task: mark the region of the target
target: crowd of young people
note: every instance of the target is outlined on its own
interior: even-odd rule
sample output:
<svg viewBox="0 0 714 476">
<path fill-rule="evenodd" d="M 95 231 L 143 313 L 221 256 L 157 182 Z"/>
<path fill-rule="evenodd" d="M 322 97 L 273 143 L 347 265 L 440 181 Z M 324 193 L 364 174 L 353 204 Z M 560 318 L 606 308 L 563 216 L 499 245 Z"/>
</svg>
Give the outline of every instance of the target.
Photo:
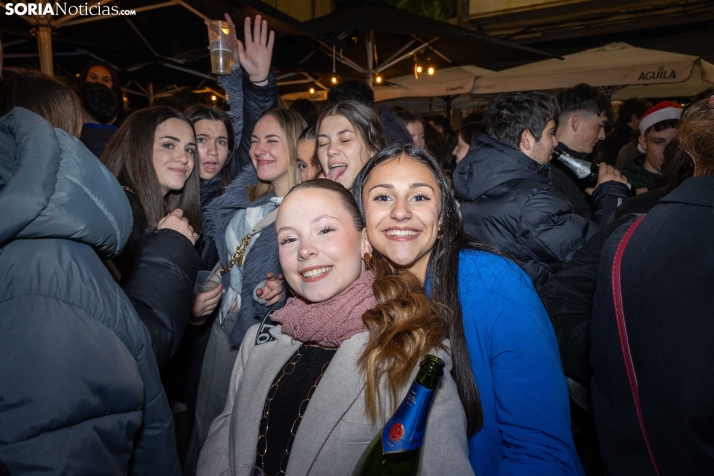
<svg viewBox="0 0 714 476">
<path fill-rule="evenodd" d="M 363 81 L 337 85 L 317 118 L 276 106 L 278 88 L 270 70 L 274 34 L 260 16 L 245 20 L 243 41 L 233 38 L 234 68 L 219 80 L 230 100 L 228 112 L 197 104 L 181 112 L 163 105 L 111 116 L 120 123 L 95 157 L 79 140 L 85 118 L 112 115 L 117 99 L 105 93 L 106 114 L 87 113 L 87 104 L 101 104 L 103 90 L 83 102 L 68 85 L 28 70 L 6 68 L 0 81 L 0 205 L 5 219 L 0 227 L 0 349 L 0 474 L 228 474 L 347 475 L 403 398 L 426 353 L 439 356 L 447 365 L 428 420 L 421 471 L 429 475 L 552 475 L 615 474 L 704 474 L 713 462 L 708 387 L 681 373 L 692 365 L 706 372 L 711 295 L 704 290 L 712 273 L 713 103 L 706 95 L 684 113 L 670 102 L 641 113 L 642 166 L 652 175 L 674 162 L 681 178 L 634 232 L 630 217 L 614 222 L 616 209 L 630 193 L 613 157 L 602 158 L 596 187 L 583 192 L 550 164 L 557 144 L 573 155 L 593 153 L 611 110 L 601 93 L 585 84 L 563 91 L 558 99 L 542 93 L 514 93 L 495 98 L 482 117 L 449 136 L 409 110 L 377 110 Z M 178 455 L 170 400 L 187 405 L 191 431 L 187 449 Z M 117 91 L 119 77 L 105 64 L 90 64 L 81 78 Z M 616 325 L 624 301 L 633 359 L 622 361 Z M 222 282 L 210 291 L 193 294 L 198 270 L 217 272 Z M 610 273 L 624 234 L 634 235 L 620 275 Z M 658 280 L 684 258 L 689 264 L 666 284 Z M 584 390 L 588 416 L 581 420 L 572 409 Z M 678 136 L 676 160 L 668 159 L 663 141 Z M 632 399 L 627 377 L 640 375 L 639 394 Z M 665 347 L 672 354 L 662 375 L 658 352 Z M 687 321 L 675 318 L 679 301 L 686 300 Z M 587 455 L 598 442 L 604 463 Z M 593 418 L 598 438 L 583 438 Z M 455 163 L 443 161 L 451 146 Z M 657 289 L 654 301 L 643 289 Z"/>
</svg>

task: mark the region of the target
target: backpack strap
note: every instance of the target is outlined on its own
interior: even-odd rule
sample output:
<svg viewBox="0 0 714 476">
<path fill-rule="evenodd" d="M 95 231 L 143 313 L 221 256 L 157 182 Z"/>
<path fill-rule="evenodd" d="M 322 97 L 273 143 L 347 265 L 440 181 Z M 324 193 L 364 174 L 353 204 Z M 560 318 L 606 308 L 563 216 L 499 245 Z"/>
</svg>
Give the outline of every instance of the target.
<svg viewBox="0 0 714 476">
<path fill-rule="evenodd" d="M 629 227 L 620 242 L 616 250 L 613 262 L 611 278 L 613 299 L 619 339 L 629 385 L 632 396 L 639 425 L 652 466 L 656 475 L 660 475 L 649 440 L 642 410 L 637 380 L 630 348 L 625 319 L 622 295 L 621 276 L 621 265 L 625 249 L 632 236 L 644 218 L 644 216 L 635 220 Z"/>
</svg>

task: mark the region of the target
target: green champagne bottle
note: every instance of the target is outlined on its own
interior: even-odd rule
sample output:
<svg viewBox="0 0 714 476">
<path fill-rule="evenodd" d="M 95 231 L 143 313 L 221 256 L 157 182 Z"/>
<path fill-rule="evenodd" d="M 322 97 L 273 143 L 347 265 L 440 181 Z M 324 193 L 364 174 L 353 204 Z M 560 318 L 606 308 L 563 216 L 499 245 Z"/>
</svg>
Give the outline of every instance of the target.
<svg viewBox="0 0 714 476">
<path fill-rule="evenodd" d="M 407 394 L 393 415 L 364 451 L 351 476 L 420 476 L 422 449 L 428 417 L 435 393 L 443 374 L 444 361 L 432 355 L 427 355 L 421 363 L 418 373 Z"/>
</svg>

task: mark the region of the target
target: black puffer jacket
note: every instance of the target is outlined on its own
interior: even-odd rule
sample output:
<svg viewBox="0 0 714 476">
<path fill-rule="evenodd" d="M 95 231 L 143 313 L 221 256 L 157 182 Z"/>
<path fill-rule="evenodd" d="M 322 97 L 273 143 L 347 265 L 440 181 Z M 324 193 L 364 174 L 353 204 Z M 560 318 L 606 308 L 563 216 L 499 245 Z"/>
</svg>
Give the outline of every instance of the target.
<svg viewBox="0 0 714 476">
<path fill-rule="evenodd" d="M 127 190 L 126 195 L 132 207 L 133 215 L 133 228 L 129 243 L 121 255 L 114 260 L 121 274 L 120 285 L 132 302 L 139 316 L 146 326 L 152 338 L 152 346 L 159 368 L 163 369 L 178 348 L 192 310 L 194 296 L 193 289 L 198 272 L 199 256 L 193 245 L 185 236 L 171 229 L 156 229 L 148 224 L 137 198 L 132 192 Z"/>
<path fill-rule="evenodd" d="M 536 285 L 540 283 L 562 267 L 585 242 L 600 229 L 598 224 L 574 213 L 570 201 L 551 186 L 549 165 L 540 165 L 519 151 L 481 133 L 474 141 L 465 158 L 457 165 L 453 176 L 455 189 L 462 201 L 461 208 L 467 234 L 493 245 L 517 259 Z M 626 195 L 626 187 L 618 183 L 606 183 L 596 189 L 593 198 L 594 215 L 604 209 L 609 215 L 603 222 L 612 221 L 617 200 L 613 200 L 612 194 L 622 194 L 623 200 Z"/>
<path fill-rule="evenodd" d="M 171 475 L 180 473 L 171 412 L 162 387 L 150 337 L 133 306 L 101 261 L 117 255 L 129 238 L 132 217 L 130 207 L 118 182 L 82 143 L 27 110 L 17 108 L 0 120 L 0 271 L 0 474 L 4 463 L 11 475 L 48 474 L 87 475 Z"/>
</svg>

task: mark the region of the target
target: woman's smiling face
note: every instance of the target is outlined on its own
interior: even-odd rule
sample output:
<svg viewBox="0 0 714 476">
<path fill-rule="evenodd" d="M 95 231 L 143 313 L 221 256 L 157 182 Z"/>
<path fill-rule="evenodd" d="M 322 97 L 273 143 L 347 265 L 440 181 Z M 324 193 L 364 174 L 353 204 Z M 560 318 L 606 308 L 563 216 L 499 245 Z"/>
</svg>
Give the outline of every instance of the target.
<svg viewBox="0 0 714 476">
<path fill-rule="evenodd" d="M 364 231 L 357 231 L 352 217 L 336 192 L 312 187 L 295 191 L 286 196 L 280 207 L 276 222 L 279 247 L 279 256 L 283 273 L 292 290 L 310 302 L 321 302 L 331 298 L 343 291 L 359 278 L 364 270 L 363 254 L 371 250 Z"/>
<path fill-rule="evenodd" d="M 363 205 L 368 239 L 373 248 L 397 266 L 411 271 L 421 280 L 425 279 L 428 261 L 439 234 L 441 203 L 441 190 L 434 176 L 424 165 L 406 156 L 394 158 L 375 167 L 372 171 L 362 191 Z"/>
<path fill-rule="evenodd" d="M 175 118 L 170 118 L 158 125 L 155 134 L 152 159 L 154 168 L 163 197 L 172 191 L 178 191 L 182 189 L 192 172 L 194 167 L 196 149 L 194 131 L 190 124 Z"/>
<path fill-rule="evenodd" d="M 284 187 L 289 181 L 289 154 L 283 133 L 276 119 L 269 115 L 265 115 L 257 122 L 252 135 L 250 152 L 249 153 L 259 179 L 263 181 L 272 183 L 276 189 Z"/>
</svg>

